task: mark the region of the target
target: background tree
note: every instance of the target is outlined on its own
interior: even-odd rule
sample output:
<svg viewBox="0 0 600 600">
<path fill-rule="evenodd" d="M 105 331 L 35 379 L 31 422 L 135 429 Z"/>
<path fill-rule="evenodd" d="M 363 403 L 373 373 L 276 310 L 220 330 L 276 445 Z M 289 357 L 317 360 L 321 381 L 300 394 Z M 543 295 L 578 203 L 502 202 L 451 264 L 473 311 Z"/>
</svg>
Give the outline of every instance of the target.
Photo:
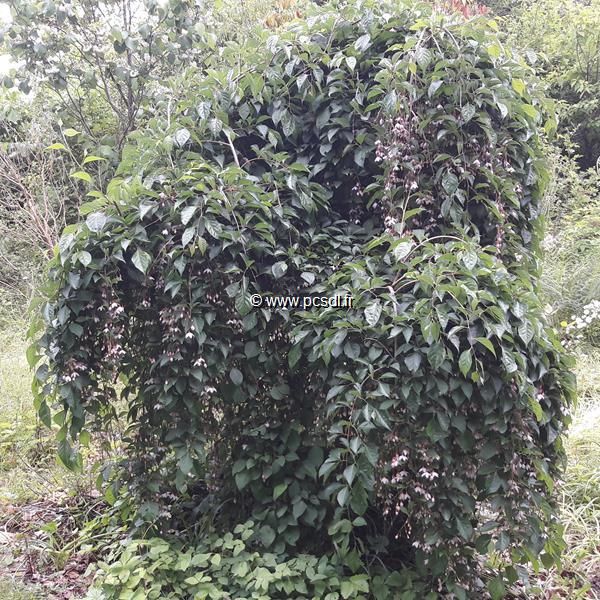
<svg viewBox="0 0 600 600">
<path fill-rule="evenodd" d="M 81 129 L 98 146 L 101 142 L 117 156 L 128 133 L 134 129 L 147 105 L 149 88 L 167 78 L 181 64 L 199 64 L 205 51 L 197 44 L 203 32 L 200 9 L 194 2 L 174 1 L 163 4 L 151 1 L 142 3 L 125 0 L 107 3 L 85 2 L 76 3 L 68 2 L 34 4 L 27 2 L 11 2 L 12 21 L 3 37 L 14 60 L 22 63 L 24 68 L 5 78 L 5 84 L 17 84 L 24 93 L 40 83 L 57 95 L 65 112 L 64 118 L 72 126 Z M 106 122 L 90 121 L 90 114 L 106 114 Z M 112 141 L 105 139 L 106 135 L 112 136 Z"/>
<path fill-rule="evenodd" d="M 522 44 L 525 39 L 527 48 L 539 54 L 536 66 L 549 85 L 548 94 L 559 102 L 559 113 L 563 131 L 569 134 L 573 141 L 580 166 L 584 169 L 596 166 L 600 152 L 600 104 L 599 98 L 600 84 L 600 4 L 595 0 L 588 2 L 553 0 L 542 0 L 542 2 L 531 2 L 511 3 L 506 16 L 508 29 L 514 43 Z M 567 151 L 572 150 L 567 143 L 562 148 Z"/>
</svg>

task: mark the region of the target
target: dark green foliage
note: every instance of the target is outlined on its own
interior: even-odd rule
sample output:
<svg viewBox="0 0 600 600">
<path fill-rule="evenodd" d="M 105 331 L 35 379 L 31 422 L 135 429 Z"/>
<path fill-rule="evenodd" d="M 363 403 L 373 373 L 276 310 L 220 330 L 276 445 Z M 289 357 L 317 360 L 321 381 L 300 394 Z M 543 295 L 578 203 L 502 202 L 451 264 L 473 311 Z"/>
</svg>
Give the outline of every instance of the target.
<svg viewBox="0 0 600 600">
<path fill-rule="evenodd" d="M 489 589 L 496 598 L 527 561 L 551 563 L 559 554 L 549 496 L 563 457 L 561 438 L 574 388 L 559 345 L 540 316 L 536 267 L 540 196 L 547 177 L 539 156 L 538 134 L 544 110 L 528 70 L 494 39 L 493 22 L 473 21 L 468 26 L 430 13 L 426 6 L 366 5 L 320 9 L 307 22 L 241 57 L 235 47 L 224 53 L 232 67 L 207 73 L 180 112 L 169 156 L 153 151 L 153 139 L 139 135 L 110 190 L 85 207 L 86 223 L 66 231 L 49 275 L 53 286 L 41 311 L 46 327 L 37 347 L 46 360 L 36 376 L 40 417 L 58 422 L 61 460 L 78 464 L 72 442 L 85 432 L 101 430 L 114 418 L 115 378 L 121 379 L 130 422 L 115 490 L 126 481 L 139 501 L 139 515 L 160 529 L 180 528 L 208 511 L 222 530 L 251 517 L 256 524 L 253 542 L 275 553 L 335 551 L 349 570 L 360 573 L 381 562 L 393 570 L 410 563 L 431 589 L 444 589 L 460 598 L 482 596 L 478 555 L 494 554 L 499 570 Z M 251 294 L 273 295 L 351 295 L 353 307 L 287 311 L 252 307 Z"/>
</svg>

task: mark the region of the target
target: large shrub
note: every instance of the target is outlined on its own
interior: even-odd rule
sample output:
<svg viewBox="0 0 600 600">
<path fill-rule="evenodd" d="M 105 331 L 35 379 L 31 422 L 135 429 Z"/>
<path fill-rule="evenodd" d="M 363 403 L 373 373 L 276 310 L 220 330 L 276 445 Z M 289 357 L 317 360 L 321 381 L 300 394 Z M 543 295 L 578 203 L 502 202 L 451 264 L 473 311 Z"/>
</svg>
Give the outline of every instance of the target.
<svg viewBox="0 0 600 600">
<path fill-rule="evenodd" d="M 65 232 L 50 270 L 49 300 L 40 307 L 45 329 L 36 347 L 45 359 L 36 376 L 40 417 L 59 424 L 59 453 L 65 464 L 78 465 L 75 443 L 107 428 L 116 415 L 117 389 L 127 406 L 128 425 L 113 489 L 126 485 L 138 500 L 137 517 L 154 523 L 156 532 L 184 528 L 206 513 L 221 532 L 250 517 L 255 523 L 251 542 L 276 554 L 335 552 L 349 571 L 359 573 L 383 564 L 389 570 L 411 564 L 431 591 L 481 598 L 480 557 L 493 555 L 498 575 L 488 584 L 495 598 L 502 595 L 504 582 L 517 580 L 521 563 L 556 560 L 559 549 L 549 497 L 563 458 L 561 439 L 573 386 L 558 344 L 542 320 L 537 295 L 538 211 L 545 178 L 538 137 L 544 111 L 529 70 L 494 37 L 494 22 L 460 23 L 420 5 L 363 4 L 325 8 L 256 48 L 223 50 L 230 66 L 204 73 L 191 97 L 159 127 L 177 123 L 159 143 L 141 134 L 108 190 L 84 208 L 86 222 Z M 289 310 L 268 308 L 264 298 L 277 295 L 352 296 L 353 306 Z M 263 295 L 263 307 L 252 307 L 252 294 Z"/>
</svg>

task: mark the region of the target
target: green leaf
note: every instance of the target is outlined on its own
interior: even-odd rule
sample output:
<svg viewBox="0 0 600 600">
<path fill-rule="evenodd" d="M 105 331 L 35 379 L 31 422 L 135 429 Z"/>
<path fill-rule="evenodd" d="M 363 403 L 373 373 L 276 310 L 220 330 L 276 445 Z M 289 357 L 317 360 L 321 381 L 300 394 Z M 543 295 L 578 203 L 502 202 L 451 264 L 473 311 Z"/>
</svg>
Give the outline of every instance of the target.
<svg viewBox="0 0 600 600">
<path fill-rule="evenodd" d="M 92 155 L 87 155 L 84 159 L 82 164 L 85 165 L 92 162 L 102 161 L 106 161 L 106 159 L 105 158 Z"/>
<path fill-rule="evenodd" d="M 487 47 L 487 51 L 492 58 L 499 58 L 501 54 L 501 48 L 499 44 L 498 43 L 494 43 Z"/>
<path fill-rule="evenodd" d="M 512 373 L 518 369 L 514 356 L 509 350 L 503 349 L 501 360 L 507 372 L 508 373 Z"/>
<path fill-rule="evenodd" d="M 93 212 L 87 216 L 86 220 L 86 224 L 88 228 L 91 232 L 97 233 L 101 231 L 104 227 L 107 221 L 107 216 L 102 212 Z"/>
<path fill-rule="evenodd" d="M 45 400 L 43 400 L 40 405 L 38 410 L 38 414 L 43 424 L 50 428 L 52 424 L 50 408 L 48 406 Z"/>
<path fill-rule="evenodd" d="M 450 419 L 449 415 L 444 412 L 437 412 L 437 418 L 441 428 L 444 432 L 449 430 L 450 423 Z"/>
<path fill-rule="evenodd" d="M 293 505 L 293 509 L 292 511 L 295 519 L 299 519 L 305 512 L 307 508 L 307 504 L 304 501 L 300 500 L 301 501 L 297 502 Z"/>
<path fill-rule="evenodd" d="M 319 468 L 322 464 L 324 459 L 324 453 L 323 448 L 317 446 L 313 446 L 310 450 L 307 459 L 309 463 L 315 470 Z"/>
<path fill-rule="evenodd" d="M 33 343 L 28 346 L 26 352 L 26 356 L 29 367 L 32 368 L 36 365 L 40 358 L 38 351 L 37 343 Z"/>
<path fill-rule="evenodd" d="M 87 172 L 83 171 L 79 171 L 72 173 L 70 176 L 74 178 L 80 179 L 88 183 L 92 184 L 93 182 L 92 178 Z"/>
<path fill-rule="evenodd" d="M 354 46 L 355 49 L 360 52 L 363 52 L 370 47 L 371 43 L 371 36 L 368 34 L 363 34 L 355 41 Z"/>
<path fill-rule="evenodd" d="M 68 469 L 72 471 L 78 470 L 79 463 L 78 462 L 78 457 L 69 443 L 66 439 L 62 439 L 59 443 L 58 448 L 58 456 L 63 465 Z"/>
<path fill-rule="evenodd" d="M 245 470 L 236 474 L 234 478 L 237 486 L 239 490 L 243 490 L 247 486 L 251 479 L 250 473 Z"/>
<path fill-rule="evenodd" d="M 76 335 L 77 337 L 81 337 L 84 331 L 83 327 L 79 324 L 74 322 L 69 325 L 69 331 L 70 331 Z"/>
<path fill-rule="evenodd" d="M 360 346 L 358 343 L 349 341 L 344 344 L 344 353 L 348 358 L 355 359 L 360 356 Z"/>
<path fill-rule="evenodd" d="M 350 491 L 348 487 L 344 487 L 338 492 L 337 496 L 337 500 L 340 506 L 345 506 L 348 502 L 350 495 Z"/>
<path fill-rule="evenodd" d="M 246 561 L 235 564 L 232 568 L 232 573 L 238 577 L 243 578 L 247 575 L 250 569 L 247 561 Z"/>
<path fill-rule="evenodd" d="M 474 268 L 478 261 L 478 257 L 476 252 L 472 251 L 466 251 L 462 257 L 462 261 L 466 268 L 470 270 Z"/>
<path fill-rule="evenodd" d="M 352 488 L 351 492 L 350 505 L 353 511 L 358 515 L 363 515 L 366 511 L 368 507 L 368 498 L 367 493 L 363 485 L 358 483 Z"/>
<path fill-rule="evenodd" d="M 368 576 L 364 574 L 360 574 L 351 576 L 351 580 L 354 586 L 355 590 L 360 592 L 367 593 L 369 592 L 369 587 Z"/>
<path fill-rule="evenodd" d="M 258 343 L 254 341 L 250 341 L 245 344 L 244 348 L 244 352 L 247 358 L 252 359 L 260 354 L 260 347 Z"/>
<path fill-rule="evenodd" d="M 193 467 L 193 461 L 191 457 L 186 453 L 180 459 L 178 464 L 180 471 L 186 475 L 192 471 Z"/>
<path fill-rule="evenodd" d="M 204 237 L 199 236 L 197 239 L 196 243 L 201 255 L 204 255 L 208 247 L 208 243 Z"/>
<path fill-rule="evenodd" d="M 273 495 L 273 499 L 275 500 L 279 498 L 287 489 L 288 487 L 288 483 L 281 483 L 274 488 Z"/>
<path fill-rule="evenodd" d="M 504 550 L 509 546 L 510 542 L 510 538 L 506 531 L 502 531 L 499 535 L 496 544 L 496 550 L 500 552 Z"/>
<path fill-rule="evenodd" d="M 306 281 L 309 285 L 313 284 L 315 280 L 315 277 L 314 273 L 309 272 L 305 272 L 301 274 L 302 279 Z"/>
<path fill-rule="evenodd" d="M 545 414 L 543 409 L 539 401 L 534 397 L 530 395 L 528 398 L 532 411 L 533 411 L 537 421 L 540 422 L 544 419 Z"/>
<path fill-rule="evenodd" d="M 86 267 L 91 263 L 92 259 L 92 257 L 90 253 L 86 251 L 82 251 L 76 254 L 76 256 L 77 260 L 85 267 Z"/>
<path fill-rule="evenodd" d="M 505 589 L 503 581 L 500 575 L 495 577 L 495 578 L 489 581 L 487 586 L 490 594 L 493 600 L 500 600 L 504 597 L 505 593 Z"/>
<path fill-rule="evenodd" d="M 67 137 L 74 137 L 80 134 L 80 132 L 72 128 L 68 128 L 62 132 Z"/>
<path fill-rule="evenodd" d="M 138 248 L 134 254 L 132 258 L 132 262 L 135 267 L 145 275 L 151 263 L 152 259 L 151 255 L 144 251 Z"/>
<path fill-rule="evenodd" d="M 461 107 L 461 116 L 465 123 L 467 123 L 472 119 L 476 112 L 476 111 L 475 107 L 471 104 L 468 103 Z"/>
<path fill-rule="evenodd" d="M 527 321 L 522 321 L 519 325 L 517 329 L 519 336 L 525 344 L 529 344 L 533 338 L 534 334 L 534 330 L 532 325 L 530 321 L 526 320 Z"/>
<path fill-rule="evenodd" d="M 449 196 L 450 195 L 454 194 L 458 188 L 459 183 L 457 177 L 451 171 L 446 171 L 442 179 L 442 186 Z"/>
<path fill-rule="evenodd" d="M 79 214 L 82 216 L 86 216 L 93 212 L 97 212 L 101 209 L 105 207 L 107 202 L 105 198 L 103 197 L 95 200 L 84 203 L 80 205 L 79 210 Z M 87 194 L 90 195 L 94 193 L 92 192 Z"/>
<path fill-rule="evenodd" d="M 368 324 L 373 327 L 377 324 L 380 318 L 382 312 L 382 308 L 381 304 L 379 300 L 375 300 L 365 308 L 364 312 L 365 318 Z"/>
<path fill-rule="evenodd" d="M 415 51 L 415 60 L 419 67 L 424 70 L 428 67 L 431 62 L 433 58 L 433 54 L 429 49 L 422 45 L 417 47 Z"/>
<path fill-rule="evenodd" d="M 182 246 L 185 247 L 191 242 L 194 237 L 196 233 L 196 228 L 194 227 L 190 227 L 185 230 L 182 235 Z"/>
<path fill-rule="evenodd" d="M 292 370 L 298 362 L 301 356 L 301 344 L 296 344 L 298 345 L 293 346 L 288 353 L 288 365 Z"/>
<path fill-rule="evenodd" d="M 430 83 L 428 90 L 428 97 L 432 99 L 435 95 L 438 89 L 443 85 L 443 81 L 441 80 L 435 80 Z"/>
<path fill-rule="evenodd" d="M 174 140 L 179 147 L 183 147 L 187 142 L 190 138 L 191 135 L 189 130 L 186 128 L 182 128 L 177 130 L 173 136 Z"/>
<path fill-rule="evenodd" d="M 243 317 L 247 315 L 252 309 L 252 305 L 250 296 L 247 292 L 245 293 L 243 292 L 236 295 L 234 305 L 239 314 Z"/>
<path fill-rule="evenodd" d="M 242 384 L 243 380 L 243 375 L 240 370 L 234 367 L 230 371 L 230 378 L 234 385 L 238 386 Z"/>
<path fill-rule="evenodd" d="M 524 82 L 520 79 L 512 79 L 511 83 L 512 87 L 519 95 L 523 95 L 525 91 L 526 87 Z"/>
<path fill-rule="evenodd" d="M 356 464 L 351 464 L 344 469 L 343 475 L 346 480 L 347 481 L 349 486 L 352 486 L 354 480 L 358 470 Z"/>
<path fill-rule="evenodd" d="M 543 552 L 540 556 L 541 561 L 545 568 L 549 569 L 558 564 L 556 560 L 549 554 L 545 552 Z"/>
<path fill-rule="evenodd" d="M 184 226 L 187 225 L 195 213 L 198 208 L 197 206 L 189 206 L 184 208 L 181 212 L 181 221 Z"/>
<path fill-rule="evenodd" d="M 286 262 L 284 261 L 279 261 L 272 265 L 271 269 L 274 277 L 277 279 L 282 277 L 287 272 L 288 266 Z"/>
<path fill-rule="evenodd" d="M 46 147 L 45 150 L 67 150 L 66 146 L 64 144 L 60 143 L 55 143 Z"/>
<path fill-rule="evenodd" d="M 396 111 L 396 109 L 398 102 L 398 97 L 396 91 L 392 89 L 391 91 L 387 93 L 382 102 L 382 106 L 384 110 L 388 113 L 392 113 Z"/>
<path fill-rule="evenodd" d="M 405 364 L 411 373 L 415 373 L 418 369 L 421 363 L 422 357 L 419 353 L 414 353 L 407 356 L 404 360 Z"/>
<path fill-rule="evenodd" d="M 469 541 L 473 533 L 473 528 L 470 522 L 465 518 L 459 518 L 457 517 L 456 521 L 457 525 L 457 530 L 463 539 Z"/>
<path fill-rule="evenodd" d="M 490 543 L 492 536 L 488 534 L 485 534 L 478 537 L 475 542 L 475 547 L 477 551 L 481 554 L 487 554 Z"/>
<path fill-rule="evenodd" d="M 413 247 L 413 242 L 401 242 L 395 246 L 393 250 L 394 258 L 398 261 L 403 260 L 411 251 Z"/>
<path fill-rule="evenodd" d="M 488 441 L 484 443 L 484 444 L 479 453 L 480 457 L 484 460 L 488 460 L 494 456 L 498 454 L 499 449 L 497 444 L 493 441 Z"/>
<path fill-rule="evenodd" d="M 539 118 L 539 114 L 537 110 L 532 106 L 527 104 L 520 105 L 522 110 L 525 114 L 533 119 L 537 119 Z"/>
<path fill-rule="evenodd" d="M 269 547 L 274 542 L 276 536 L 275 532 L 269 525 L 265 525 L 260 529 L 259 534 L 260 539 L 262 543 L 265 547 Z"/>
<path fill-rule="evenodd" d="M 495 356 L 496 356 L 495 348 L 494 348 L 493 344 L 489 339 L 481 337 L 477 337 L 476 340 L 480 343 L 487 349 Z"/>
<path fill-rule="evenodd" d="M 347 600 L 350 596 L 354 594 L 355 589 L 351 581 L 343 580 L 340 586 L 340 592 L 344 600 Z"/>
<path fill-rule="evenodd" d="M 466 377 L 472 365 L 472 354 L 471 349 L 467 349 L 460 354 L 459 361 L 459 368 L 462 374 Z"/>
</svg>

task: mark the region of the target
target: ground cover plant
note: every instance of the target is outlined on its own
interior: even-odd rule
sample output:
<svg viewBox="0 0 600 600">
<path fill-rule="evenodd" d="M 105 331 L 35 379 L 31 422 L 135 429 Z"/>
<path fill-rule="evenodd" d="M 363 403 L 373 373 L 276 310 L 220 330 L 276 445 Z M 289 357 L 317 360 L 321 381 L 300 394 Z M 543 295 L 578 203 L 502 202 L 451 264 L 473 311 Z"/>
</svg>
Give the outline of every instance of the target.
<svg viewBox="0 0 600 600">
<path fill-rule="evenodd" d="M 166 124 L 170 138 L 153 137 L 166 126 L 159 118 L 134 135 L 115 179 L 82 209 L 86 222 L 66 229 L 52 263 L 36 341 L 28 356 L 36 368 L 37 409 L 43 423 L 58 425 L 59 455 L 72 469 L 82 465 L 79 450 L 116 420 L 118 400 L 126 404 L 128 425 L 119 451 L 124 458 L 106 476 L 112 498 L 138 530 L 169 540 L 177 531 L 199 541 L 187 555 L 180 541 L 149 540 L 131 545 L 101 585 L 107 597 L 228 597 L 374 597 L 503 596 L 507 586 L 526 578 L 526 564 L 552 566 L 563 551 L 551 494 L 564 460 L 562 437 L 573 395 L 573 378 L 559 341 L 545 324 L 538 295 L 539 211 L 547 176 L 541 156 L 540 131 L 556 127 L 527 65 L 497 40 L 494 21 L 447 18 L 425 5 L 361 4 L 317 9 L 302 23 L 245 49 L 234 43 L 221 53 L 225 65 L 197 78 Z M 252 295 L 352 295 L 353 308 L 287 312 L 252 307 Z"/>
</svg>

